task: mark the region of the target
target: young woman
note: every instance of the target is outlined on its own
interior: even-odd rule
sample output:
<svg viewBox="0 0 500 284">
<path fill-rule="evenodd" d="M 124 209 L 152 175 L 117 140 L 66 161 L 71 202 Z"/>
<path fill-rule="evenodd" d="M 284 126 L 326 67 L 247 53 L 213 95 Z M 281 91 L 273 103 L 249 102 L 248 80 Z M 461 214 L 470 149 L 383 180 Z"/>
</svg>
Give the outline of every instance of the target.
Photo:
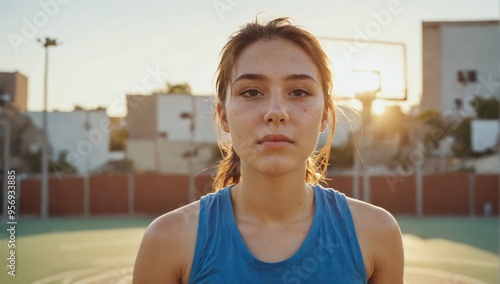
<svg viewBox="0 0 500 284">
<path fill-rule="evenodd" d="M 219 190 L 204 197 L 200 200 L 159 217 L 147 229 L 138 254 L 134 271 L 134 283 L 365 283 L 380 284 L 403 283 L 403 250 L 400 230 L 394 218 L 385 210 L 348 197 L 334 190 L 324 188 L 317 183 L 324 179 L 335 122 L 335 106 L 332 99 L 332 80 L 327 57 L 316 38 L 306 31 L 293 25 L 285 18 L 278 18 L 263 25 L 256 23 L 248 24 L 230 38 L 222 51 L 216 84 L 218 100 L 215 117 L 220 130 L 219 144 L 225 153 L 214 181 L 214 187 Z M 326 145 L 319 151 L 315 151 L 320 132 L 329 131 Z"/>
</svg>

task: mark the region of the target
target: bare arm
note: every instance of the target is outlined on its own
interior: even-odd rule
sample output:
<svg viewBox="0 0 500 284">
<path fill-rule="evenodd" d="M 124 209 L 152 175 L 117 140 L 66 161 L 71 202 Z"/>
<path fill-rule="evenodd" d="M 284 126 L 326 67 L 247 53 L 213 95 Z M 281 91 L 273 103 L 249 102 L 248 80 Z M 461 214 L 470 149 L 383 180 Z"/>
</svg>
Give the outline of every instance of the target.
<svg viewBox="0 0 500 284">
<path fill-rule="evenodd" d="M 404 254 L 401 233 L 398 225 L 395 219 L 390 214 L 386 212 L 386 216 L 381 218 L 380 230 L 376 235 L 375 239 L 378 246 L 375 246 L 374 265 L 374 269 L 373 274 L 369 281 L 370 284 L 403 284 L 404 270 Z"/>
<path fill-rule="evenodd" d="M 404 256 L 401 233 L 397 222 L 391 214 L 382 208 L 374 206 L 370 204 L 353 199 L 349 199 L 349 204 L 355 225 L 358 239 L 362 252 L 368 279 L 370 284 L 403 284 L 404 260 Z"/>
<path fill-rule="evenodd" d="M 133 275 L 133 284 L 154 283 L 187 283 L 195 245 L 197 228 L 198 204 L 195 203 L 166 214 L 158 218 L 150 224 L 145 233 L 136 259 Z"/>
</svg>

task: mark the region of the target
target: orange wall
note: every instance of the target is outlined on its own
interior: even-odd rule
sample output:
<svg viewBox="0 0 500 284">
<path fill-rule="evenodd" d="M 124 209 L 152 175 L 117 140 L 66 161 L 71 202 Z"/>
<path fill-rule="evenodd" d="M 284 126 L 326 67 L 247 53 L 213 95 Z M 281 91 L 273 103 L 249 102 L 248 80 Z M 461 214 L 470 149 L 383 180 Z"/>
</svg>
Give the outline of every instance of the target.
<svg viewBox="0 0 500 284">
<path fill-rule="evenodd" d="M 475 190 L 475 213 L 482 216 L 484 205 L 489 202 L 492 206 L 492 215 L 499 215 L 499 206 L 500 198 L 499 194 L 500 188 L 500 175 L 476 175 L 474 184 Z"/>
<path fill-rule="evenodd" d="M 471 176 L 466 173 L 452 173 L 448 174 L 423 176 L 423 213 L 428 216 L 437 215 L 469 215 L 471 210 L 469 196 L 471 191 L 470 186 L 474 186 L 474 211 L 476 215 L 483 215 L 483 205 L 489 202 L 492 206 L 492 214 L 499 214 L 499 180 L 498 175 L 479 175 Z M 184 205 L 188 203 L 188 177 L 184 175 L 142 174 L 134 174 L 133 179 L 133 214 L 160 215 Z M 113 175 L 94 175 L 89 178 L 89 215 L 129 214 L 129 196 L 128 175 L 122 174 Z M 416 203 L 415 198 L 416 192 L 414 176 L 395 179 L 389 176 L 372 176 L 370 180 L 371 190 L 370 201 L 375 205 L 380 206 L 394 214 L 416 215 Z M 83 177 L 64 177 L 60 179 L 53 177 L 49 179 L 49 214 L 53 216 L 84 215 L 83 203 L 84 181 Z M 41 202 L 40 183 L 39 179 L 26 179 L 21 181 L 21 192 L 19 196 L 20 214 L 25 215 L 40 215 Z M 331 187 L 352 197 L 353 178 L 349 176 L 333 176 L 326 187 Z M 195 178 L 195 194 L 197 198 L 211 192 L 212 177 L 200 175 Z M 360 199 L 362 199 L 363 184 L 360 176 Z"/>
<path fill-rule="evenodd" d="M 370 202 L 385 209 L 394 214 L 416 214 L 416 194 L 415 177 L 413 176 L 407 177 L 398 182 L 393 182 L 389 176 L 376 176 L 371 178 L 370 187 L 371 185 L 371 191 Z"/>
<path fill-rule="evenodd" d="M 181 175 L 142 174 L 134 175 L 134 185 L 135 189 L 134 196 L 134 212 L 138 214 L 147 214 L 160 215 L 177 208 L 187 203 L 188 198 L 187 194 L 188 180 L 187 176 Z"/>
<path fill-rule="evenodd" d="M 128 175 L 96 175 L 89 178 L 89 190 L 90 198 L 89 207 L 91 215 L 120 214 L 128 214 L 128 203 L 129 199 L 128 194 Z"/>
<path fill-rule="evenodd" d="M 332 176 L 334 177 L 329 177 L 328 176 L 329 180 L 327 180 L 328 186 L 329 187 L 341 192 L 350 197 L 353 197 L 353 178 L 349 176 Z"/>
<path fill-rule="evenodd" d="M 39 179 L 26 179 L 21 181 L 21 185 L 19 189 L 22 191 L 18 195 L 19 201 L 19 213 L 23 215 L 41 215 L 41 183 Z"/>
<path fill-rule="evenodd" d="M 49 179 L 49 212 L 50 216 L 83 215 L 83 190 L 84 182 L 82 177 L 66 177 L 59 179 L 54 177 Z"/>
<path fill-rule="evenodd" d="M 451 173 L 447 174 L 433 175 L 424 176 L 423 181 L 423 211 L 424 215 L 465 215 L 469 214 L 469 174 L 465 173 Z"/>
</svg>

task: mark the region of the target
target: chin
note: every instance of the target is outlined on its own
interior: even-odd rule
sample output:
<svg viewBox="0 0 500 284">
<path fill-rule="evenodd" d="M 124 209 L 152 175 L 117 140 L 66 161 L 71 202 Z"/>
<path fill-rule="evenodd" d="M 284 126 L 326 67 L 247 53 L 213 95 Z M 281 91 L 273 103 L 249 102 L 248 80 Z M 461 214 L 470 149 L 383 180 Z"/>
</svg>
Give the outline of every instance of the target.
<svg viewBox="0 0 500 284">
<path fill-rule="evenodd" d="M 272 175 L 281 175 L 289 173 L 294 171 L 298 169 L 301 165 L 302 164 L 290 161 L 277 161 L 273 160 L 275 161 L 263 161 L 260 165 L 256 165 L 256 168 L 260 171 L 265 174 Z"/>
</svg>

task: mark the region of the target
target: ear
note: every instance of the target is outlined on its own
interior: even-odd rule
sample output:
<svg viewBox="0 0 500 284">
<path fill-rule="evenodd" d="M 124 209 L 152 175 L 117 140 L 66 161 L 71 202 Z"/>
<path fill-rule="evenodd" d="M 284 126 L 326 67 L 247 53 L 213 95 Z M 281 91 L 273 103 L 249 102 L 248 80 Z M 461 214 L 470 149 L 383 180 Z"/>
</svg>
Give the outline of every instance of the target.
<svg viewBox="0 0 500 284">
<path fill-rule="evenodd" d="M 227 119 L 227 114 L 225 108 L 222 104 L 223 103 L 218 103 L 217 106 L 217 112 L 222 130 L 226 133 L 229 133 L 229 125 Z"/>
<path fill-rule="evenodd" d="M 329 111 L 326 107 L 323 112 L 321 124 L 321 128 L 320 131 L 321 133 L 325 132 L 329 125 Z"/>
</svg>

